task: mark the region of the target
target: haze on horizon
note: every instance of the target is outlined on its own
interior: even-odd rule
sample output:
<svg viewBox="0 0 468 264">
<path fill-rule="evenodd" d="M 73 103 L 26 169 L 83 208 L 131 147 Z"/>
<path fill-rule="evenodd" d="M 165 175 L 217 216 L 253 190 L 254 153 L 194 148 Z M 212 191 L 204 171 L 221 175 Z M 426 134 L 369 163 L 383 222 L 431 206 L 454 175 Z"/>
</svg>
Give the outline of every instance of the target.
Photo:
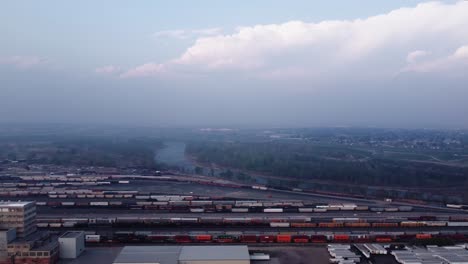
<svg viewBox="0 0 468 264">
<path fill-rule="evenodd" d="M 4 2 L 0 11 L 0 123 L 59 123 L 170 126 L 301 126 L 364 126 L 418 128 L 468 128 L 468 1 L 345 1 L 254 1 L 233 2 L 219 1 L 104 1 L 19 1 Z"/>
</svg>

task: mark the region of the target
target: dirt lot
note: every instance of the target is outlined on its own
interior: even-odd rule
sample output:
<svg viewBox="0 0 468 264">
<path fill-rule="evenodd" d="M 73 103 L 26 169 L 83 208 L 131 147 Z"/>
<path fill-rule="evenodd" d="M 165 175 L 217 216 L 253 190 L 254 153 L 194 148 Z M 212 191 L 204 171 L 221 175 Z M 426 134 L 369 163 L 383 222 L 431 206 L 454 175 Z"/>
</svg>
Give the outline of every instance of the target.
<svg viewBox="0 0 468 264">
<path fill-rule="evenodd" d="M 249 247 L 249 251 L 257 251 L 269 254 L 272 259 L 269 264 L 277 264 L 275 263 L 284 264 L 325 264 L 329 263 L 329 254 L 324 246 L 306 246 L 302 247 L 294 246 L 296 247 L 288 246 L 279 246 L 257 247 Z"/>
</svg>

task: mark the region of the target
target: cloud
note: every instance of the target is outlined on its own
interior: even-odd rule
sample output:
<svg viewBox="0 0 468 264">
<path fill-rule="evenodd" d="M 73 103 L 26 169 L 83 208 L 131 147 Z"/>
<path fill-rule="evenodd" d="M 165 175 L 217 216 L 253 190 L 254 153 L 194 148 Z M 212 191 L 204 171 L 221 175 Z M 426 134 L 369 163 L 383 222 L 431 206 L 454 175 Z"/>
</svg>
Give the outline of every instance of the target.
<svg viewBox="0 0 468 264">
<path fill-rule="evenodd" d="M 148 76 L 161 74 L 161 68 L 176 70 L 184 69 L 193 72 L 213 72 L 234 71 L 246 74 L 275 79 L 285 77 L 330 79 L 330 77 L 351 78 L 391 78 L 411 64 L 417 64 L 429 59 L 429 55 L 448 54 L 461 45 L 468 43 L 468 0 L 450 4 L 435 2 L 422 3 L 416 6 L 397 9 L 388 13 L 355 20 L 329 20 L 316 23 L 309 23 L 301 21 L 291 21 L 280 24 L 257 25 L 237 28 L 233 34 L 220 34 L 215 30 L 207 31 L 208 35 L 198 37 L 193 45 L 189 47 L 178 57 L 162 64 L 154 62 L 143 65 L 133 70 L 146 73 L 131 76 Z M 182 38 L 188 35 L 186 31 L 175 31 L 158 34 Z M 466 56 L 466 49 L 461 49 L 455 56 Z M 140 70 L 153 67 L 159 70 Z"/>
<path fill-rule="evenodd" d="M 186 39 L 200 37 L 206 36 L 210 36 L 218 34 L 222 32 L 221 28 L 214 28 L 194 29 L 190 30 L 182 29 L 171 30 L 167 30 L 159 31 L 152 35 L 156 38 L 165 38 Z"/>
<path fill-rule="evenodd" d="M 100 67 L 95 69 L 95 73 L 105 75 L 110 75 L 118 73 L 122 71 L 120 67 L 115 66 L 111 65 L 106 66 Z"/>
<path fill-rule="evenodd" d="M 48 60 L 40 57 L 34 56 L 8 56 L 10 57 L 5 57 L 1 58 L 0 56 L 0 64 L 12 65 L 20 69 L 26 69 L 46 64 L 49 62 Z"/>
<path fill-rule="evenodd" d="M 408 63 L 414 63 L 419 59 L 428 55 L 429 55 L 429 52 L 421 50 L 418 50 L 411 52 L 407 55 L 407 59 L 406 59 Z"/>
<path fill-rule="evenodd" d="M 452 54 L 418 63 L 411 63 L 406 67 L 405 67 L 404 71 L 409 72 L 418 72 L 422 73 L 429 72 L 439 72 L 454 71 L 458 69 L 468 69 L 468 45 L 464 45 L 455 50 Z"/>
<path fill-rule="evenodd" d="M 121 74 L 120 77 L 123 78 L 141 77 L 154 76 L 160 74 L 164 72 L 164 65 L 160 64 L 151 63 L 147 63 L 142 65 L 135 68 L 129 70 Z"/>
</svg>

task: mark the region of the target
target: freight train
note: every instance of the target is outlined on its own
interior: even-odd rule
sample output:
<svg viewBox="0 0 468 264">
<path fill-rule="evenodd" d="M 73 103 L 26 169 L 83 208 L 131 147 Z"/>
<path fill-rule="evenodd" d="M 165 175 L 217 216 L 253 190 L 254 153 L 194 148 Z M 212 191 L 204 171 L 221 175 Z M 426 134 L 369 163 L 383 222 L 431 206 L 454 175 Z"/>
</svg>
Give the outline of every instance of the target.
<svg viewBox="0 0 468 264">
<path fill-rule="evenodd" d="M 151 210 L 181 212 L 204 213 L 222 212 L 245 213 L 321 213 L 341 211 L 367 211 L 380 213 L 381 212 L 409 212 L 414 209 L 410 206 L 386 207 L 374 207 L 352 204 L 310 204 L 300 201 L 259 201 L 229 200 L 207 200 L 211 197 L 174 196 L 150 195 L 146 196 L 136 195 L 135 197 L 136 201 L 123 200 L 103 200 L 91 201 L 87 200 L 63 201 L 39 201 L 35 203 L 39 206 L 45 206 L 53 208 L 100 208 L 119 209 L 142 210 Z M 98 198 L 111 199 L 110 194 L 103 194 L 99 195 L 93 194 L 81 194 L 79 198 Z M 120 194 L 118 197 L 127 198 L 133 194 Z M 53 198 L 60 198 L 61 195 L 53 194 Z"/>
<path fill-rule="evenodd" d="M 306 233 L 290 232 L 286 233 L 282 232 L 271 232 L 267 233 L 253 232 L 212 232 L 170 233 L 157 233 L 150 231 L 116 231 L 108 236 L 99 235 L 95 232 L 87 232 L 85 239 L 88 244 L 99 243 L 335 243 L 364 243 L 375 242 L 380 243 L 403 242 L 413 242 L 419 240 L 426 240 L 436 238 L 446 238 L 460 243 L 468 241 L 468 231 L 462 232 L 424 232 L 420 233 L 416 232 L 343 232 L 339 233 L 323 232 L 310 232 Z"/>
<path fill-rule="evenodd" d="M 119 227 L 158 226 L 259 226 L 277 228 L 399 228 L 442 227 L 468 227 L 468 216 L 437 217 L 433 217 L 429 218 L 425 216 L 405 218 L 392 218 L 372 219 L 374 220 L 359 218 L 339 218 L 317 219 L 307 216 L 286 216 L 282 217 L 114 217 L 88 218 L 84 217 L 74 218 L 51 218 L 39 217 L 37 220 L 37 226 L 41 228 L 61 228 L 103 226 Z"/>
</svg>

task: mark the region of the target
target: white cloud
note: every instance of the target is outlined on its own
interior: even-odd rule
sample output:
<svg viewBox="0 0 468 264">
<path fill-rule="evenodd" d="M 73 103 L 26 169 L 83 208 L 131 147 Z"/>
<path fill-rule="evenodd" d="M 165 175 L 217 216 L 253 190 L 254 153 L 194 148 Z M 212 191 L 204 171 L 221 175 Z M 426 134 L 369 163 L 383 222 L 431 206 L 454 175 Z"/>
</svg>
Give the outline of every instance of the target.
<svg viewBox="0 0 468 264">
<path fill-rule="evenodd" d="M 411 52 L 407 55 L 407 59 L 406 59 L 408 63 L 415 63 L 417 60 L 426 56 L 429 55 L 429 52 L 421 50 L 418 50 Z"/>
<path fill-rule="evenodd" d="M 468 60 L 468 44 L 457 49 L 453 55 L 454 58 L 457 59 L 464 60 Z"/>
<path fill-rule="evenodd" d="M 450 70 L 451 71 L 459 69 L 464 69 L 468 68 L 468 45 L 458 47 L 452 54 L 434 59 L 418 63 L 412 63 L 405 67 L 404 71 L 409 72 L 441 72 Z"/>
<path fill-rule="evenodd" d="M 221 28 L 206 28 L 202 29 L 194 29 L 190 30 L 184 29 L 168 30 L 158 31 L 152 35 L 156 38 L 165 38 L 186 39 L 207 36 L 217 35 L 216 34 L 221 34 Z"/>
<path fill-rule="evenodd" d="M 10 57 L 6 57 L 0 58 L 0 64 L 3 64 L 12 65 L 18 68 L 22 69 L 26 69 L 45 64 L 49 63 L 48 62 L 48 60 L 35 56 L 8 56 Z"/>
<path fill-rule="evenodd" d="M 99 74 L 108 75 L 115 74 L 121 72 L 121 68 L 116 66 L 110 65 L 101 67 L 95 69 L 95 73 Z"/>
<path fill-rule="evenodd" d="M 274 77 L 321 78 L 325 79 L 338 75 L 342 78 L 353 76 L 370 77 L 392 77 L 410 64 L 419 64 L 423 61 L 429 60 L 432 54 L 449 54 L 462 44 L 468 43 L 468 1 L 460 1 L 453 4 L 447 4 L 440 2 L 430 2 L 411 7 L 397 9 L 388 13 L 362 19 L 325 21 L 318 23 L 308 23 L 301 21 L 292 21 L 281 24 L 258 25 L 238 28 L 234 34 L 217 34 L 200 37 L 178 57 L 164 64 L 154 63 L 147 64 L 158 68 L 175 69 L 188 68 L 193 72 L 199 71 L 206 72 L 232 70 L 264 77 Z M 162 34 L 181 37 L 187 35 L 185 30 Z M 149 76 L 153 74 L 161 74 L 161 70 L 150 70 L 136 76 Z M 465 56 L 467 51 L 462 48 L 455 56 Z M 143 64 L 142 68 L 149 68 Z"/>
<path fill-rule="evenodd" d="M 152 76 L 160 74 L 164 72 L 165 72 L 164 65 L 160 64 L 151 63 L 147 63 L 142 65 L 135 68 L 129 70 L 121 74 L 120 77 L 124 78 L 141 77 Z"/>
</svg>

